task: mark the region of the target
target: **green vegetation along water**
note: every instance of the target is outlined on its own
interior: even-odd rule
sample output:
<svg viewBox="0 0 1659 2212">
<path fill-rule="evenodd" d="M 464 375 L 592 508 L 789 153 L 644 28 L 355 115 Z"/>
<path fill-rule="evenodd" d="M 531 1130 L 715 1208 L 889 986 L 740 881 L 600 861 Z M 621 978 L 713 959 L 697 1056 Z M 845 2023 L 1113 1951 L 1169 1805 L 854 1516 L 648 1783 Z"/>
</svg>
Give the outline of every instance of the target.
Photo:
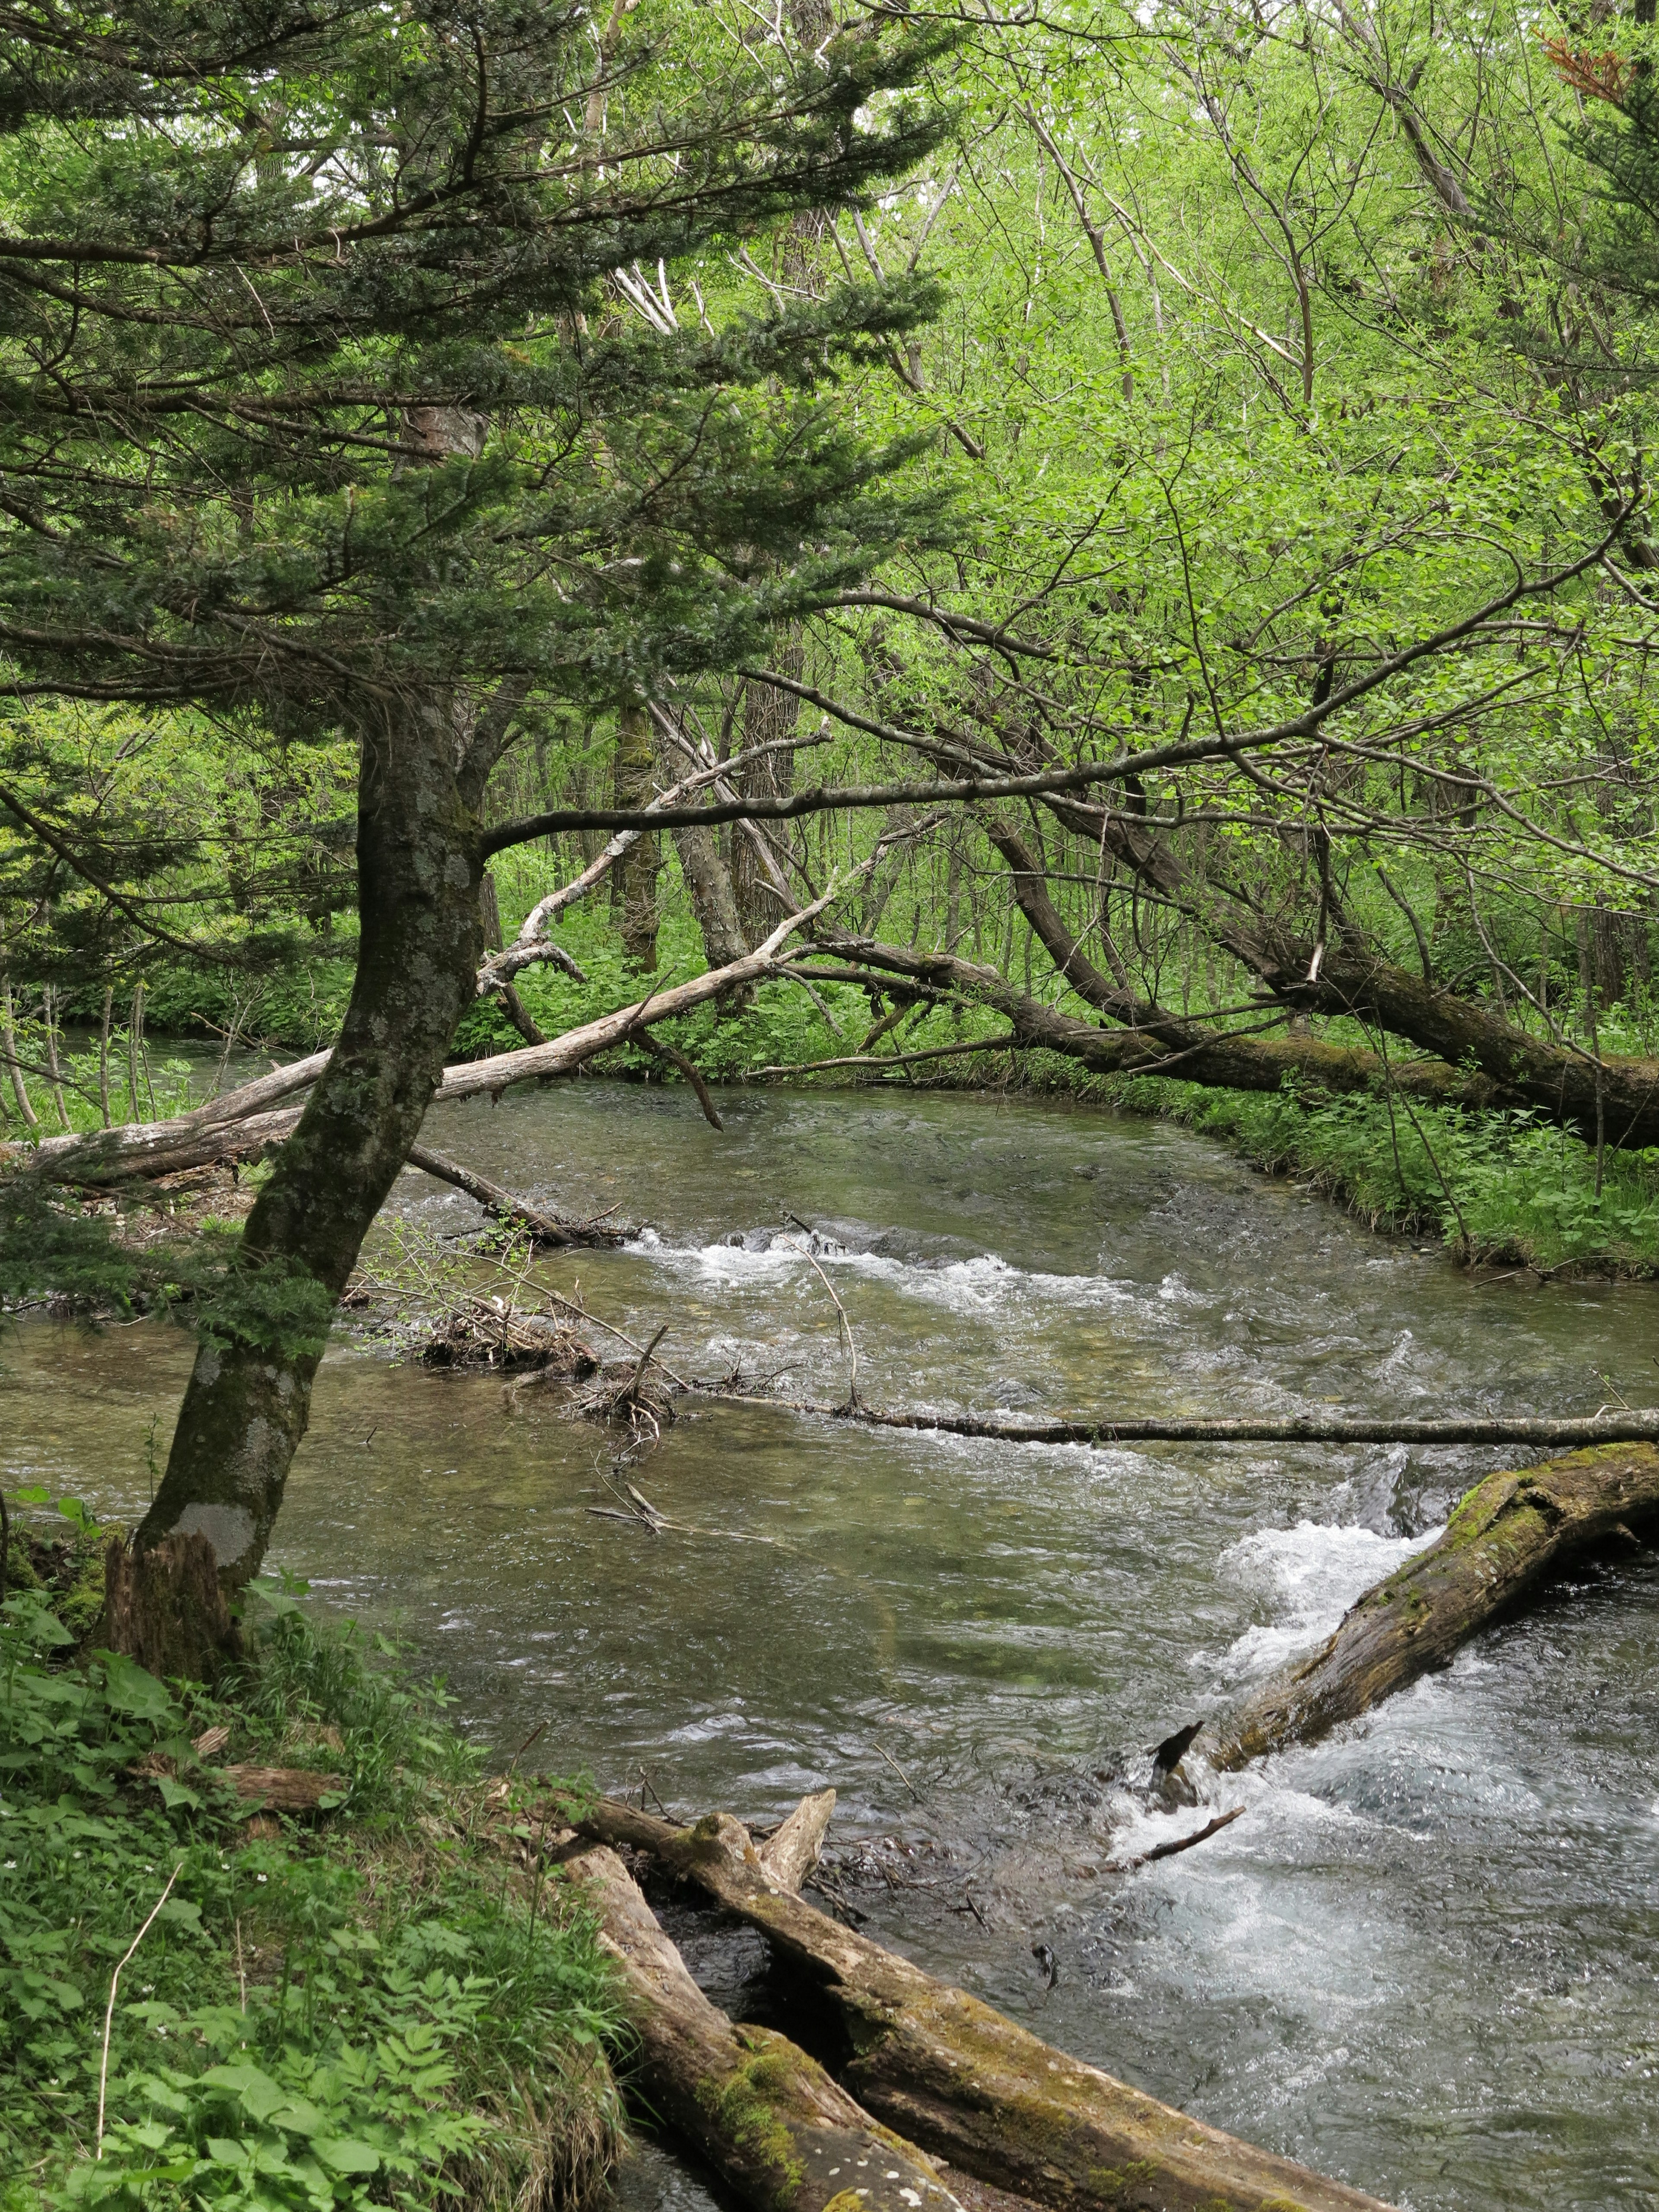
<svg viewBox="0 0 1659 2212">
<path fill-rule="evenodd" d="M 1424 2212 L 1644 2205 L 1659 2183 L 1651 2111 L 1659 1905 L 1649 1709 L 1659 1568 L 1644 1551 L 1596 1569 L 1346 1736 L 1225 1785 L 1249 1813 L 1200 1850 L 1123 1875 L 1109 1865 L 1192 1825 L 1191 1813 L 1147 1820 L 1122 1787 L 1157 1739 L 1322 1631 L 1496 1456 L 1476 1452 L 1050 1449 L 848 1430 L 761 1408 L 696 1407 L 629 1474 L 690 1534 L 653 1536 L 588 1511 L 609 1502 L 612 1439 L 487 1377 L 432 1375 L 344 1342 L 329 1356 L 275 1555 L 333 1608 L 401 1628 L 449 1677 L 474 1728 L 508 1750 L 544 1721 L 550 1762 L 698 1809 L 718 1802 L 757 1820 L 824 1782 L 843 1793 L 832 1840 L 876 1844 L 844 1870 L 876 1932 L 1172 2102 Z M 844 1389 L 847 1362 L 819 1267 L 847 1304 L 872 1401 L 1208 1411 L 1560 1409 L 1659 1400 L 1652 1286 L 1470 1279 L 1437 1255 L 1377 1240 L 1316 1199 L 1255 1176 L 1189 1131 L 1026 1100 L 730 1093 L 719 1136 L 685 1092 L 588 1083 L 435 1113 L 431 1141 L 573 1213 L 613 1205 L 653 1225 L 623 1251 L 561 1261 L 596 1311 L 636 1332 L 670 1321 L 664 1353 L 685 1371 L 774 1374 L 824 1397 Z M 156 1324 L 100 1332 L 31 1322 L 9 1338 L 4 1386 L 7 1482 L 77 1490 L 109 1516 L 143 1507 L 149 1425 L 163 1449 L 189 1346 Z M 468 1227 L 471 1206 L 410 1175 L 398 1202 L 435 1228 Z M 1054 1951 L 1060 1979 L 1046 1996 L 1032 1944 Z"/>
</svg>

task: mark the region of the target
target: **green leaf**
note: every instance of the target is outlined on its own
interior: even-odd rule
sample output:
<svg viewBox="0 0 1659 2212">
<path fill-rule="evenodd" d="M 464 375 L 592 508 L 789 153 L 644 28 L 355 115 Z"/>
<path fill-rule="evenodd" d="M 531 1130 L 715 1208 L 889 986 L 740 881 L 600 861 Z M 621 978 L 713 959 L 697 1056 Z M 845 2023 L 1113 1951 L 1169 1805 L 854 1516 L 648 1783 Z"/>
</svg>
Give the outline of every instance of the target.
<svg viewBox="0 0 1659 2212">
<path fill-rule="evenodd" d="M 163 1684 L 130 1658 L 118 1653 L 101 1651 L 94 1654 L 104 1668 L 104 1694 L 111 1707 L 140 1719 L 161 1722 L 173 1717 L 173 1700 Z"/>
<path fill-rule="evenodd" d="M 312 2148 L 319 2158 L 337 2172 L 368 2174 L 377 2171 L 380 2164 L 380 2154 L 368 2144 L 352 2138 L 319 2138 L 313 2141 Z"/>
<path fill-rule="evenodd" d="M 228 2089 L 234 2094 L 250 2116 L 258 2120 L 266 2119 L 289 2100 L 289 2094 L 261 2069 L 249 2063 L 238 2066 L 216 2066 L 201 2076 L 203 2085 Z"/>
<path fill-rule="evenodd" d="M 295 1598 L 289 1594 L 275 1577 L 259 1577 L 250 1581 L 245 1587 L 245 1594 L 258 1597 L 276 1618 L 283 1618 L 297 1613 L 301 1610 Z"/>
</svg>

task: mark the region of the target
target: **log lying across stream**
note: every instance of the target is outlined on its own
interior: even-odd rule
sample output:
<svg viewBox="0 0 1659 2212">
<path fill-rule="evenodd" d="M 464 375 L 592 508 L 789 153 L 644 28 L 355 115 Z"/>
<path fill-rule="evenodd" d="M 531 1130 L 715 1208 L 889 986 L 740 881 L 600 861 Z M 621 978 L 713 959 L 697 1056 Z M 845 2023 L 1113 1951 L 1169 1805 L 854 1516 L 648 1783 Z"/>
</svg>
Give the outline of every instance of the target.
<svg viewBox="0 0 1659 2212">
<path fill-rule="evenodd" d="M 1601 1445 L 1517 1472 L 1495 1473 L 1466 1493 L 1439 1540 L 1360 1597 L 1325 1644 L 1273 1677 L 1236 1713 L 1200 1730 L 1191 1751 L 1218 1770 L 1232 1770 L 1287 1744 L 1314 1741 L 1448 1661 L 1474 1634 L 1577 1557 L 1659 1519 L 1659 1449 L 1651 1444 Z"/>
<path fill-rule="evenodd" d="M 793 1872 L 774 1856 L 783 1832 L 763 1851 L 735 1819 L 715 1814 L 685 1829 L 605 1798 L 580 1822 L 583 1832 L 611 1845 L 641 1849 L 759 1930 L 826 2005 L 849 2052 L 840 2081 L 868 2113 L 965 2173 L 1057 2212 L 1384 2212 L 1378 2200 L 1198 2122 L 1048 2045 L 1012 2020 L 809 1906 L 780 1875 Z M 813 1818 L 811 1800 L 793 1819 L 799 1856 Z"/>
</svg>

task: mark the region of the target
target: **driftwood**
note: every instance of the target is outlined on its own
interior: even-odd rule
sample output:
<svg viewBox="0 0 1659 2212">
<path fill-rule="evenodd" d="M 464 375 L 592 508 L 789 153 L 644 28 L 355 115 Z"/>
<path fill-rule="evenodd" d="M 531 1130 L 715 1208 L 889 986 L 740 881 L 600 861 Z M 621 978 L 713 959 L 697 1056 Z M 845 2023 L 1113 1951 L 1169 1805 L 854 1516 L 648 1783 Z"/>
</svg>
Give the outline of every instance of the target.
<svg viewBox="0 0 1659 2212">
<path fill-rule="evenodd" d="M 652 2107 L 706 2158 L 738 2196 L 758 2212 L 962 2212 L 930 2161 L 876 2122 L 807 2055 L 773 2030 L 733 2024 L 699 1990 L 631 1876 L 612 1850 L 596 1846 L 566 1864 L 600 1922 L 605 1944 L 621 1972 L 637 2038 L 638 2080 Z"/>
<path fill-rule="evenodd" d="M 1199 1731 L 1192 1750 L 1214 1768 L 1229 1771 L 1290 1743 L 1314 1741 L 1447 1662 L 1475 1633 L 1574 1558 L 1659 1517 L 1659 1448 L 1600 1447 L 1516 1473 L 1493 1474 L 1470 1491 L 1452 1514 L 1443 1536 L 1359 1598 L 1324 1645 L 1277 1674 L 1229 1718 Z"/>
<path fill-rule="evenodd" d="M 685 1830 L 605 1798 L 583 1820 L 584 1831 L 607 1843 L 646 1850 L 767 1936 L 778 1953 L 802 1972 L 836 2016 L 852 2055 L 841 2076 L 865 2108 L 923 2148 L 981 2181 L 1066 2212 L 1381 2212 L 1379 2201 L 1194 2120 L 1051 2047 L 1006 2016 L 816 1911 L 774 1880 L 745 1829 L 727 1815 L 714 1814 Z"/>
<path fill-rule="evenodd" d="M 408 1164 L 466 1194 L 493 1217 L 511 1226 L 527 1231 L 535 1243 L 559 1249 L 577 1246 L 616 1247 L 625 1241 L 623 1231 L 603 1225 L 568 1223 L 548 1214 L 482 1175 L 424 1146 L 416 1145 L 408 1151 Z"/>
</svg>

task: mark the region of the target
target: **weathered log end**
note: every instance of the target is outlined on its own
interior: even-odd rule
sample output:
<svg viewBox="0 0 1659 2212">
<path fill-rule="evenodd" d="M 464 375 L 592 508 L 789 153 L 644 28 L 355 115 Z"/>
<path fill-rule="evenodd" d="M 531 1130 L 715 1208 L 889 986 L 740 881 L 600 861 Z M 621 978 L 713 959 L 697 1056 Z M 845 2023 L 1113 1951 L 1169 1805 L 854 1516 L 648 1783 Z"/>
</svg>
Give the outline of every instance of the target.
<svg viewBox="0 0 1659 2212">
<path fill-rule="evenodd" d="M 1471 1489 L 1455 1508 L 1440 1540 L 1360 1596 L 1326 1644 L 1270 1679 L 1234 1715 L 1200 1734 L 1194 1749 L 1214 1769 L 1229 1771 L 1291 1743 L 1312 1743 L 1450 1660 L 1462 1645 L 1575 1559 L 1637 1527 L 1659 1520 L 1659 1447 L 1624 1443 L 1578 1450 L 1520 1473 L 1495 1473 Z"/>
<path fill-rule="evenodd" d="M 241 1653 L 240 1638 L 220 1583 L 214 1547 L 204 1534 L 170 1534 L 149 1549 L 131 1548 L 118 1539 L 112 1540 L 105 1554 L 105 1605 L 91 1642 L 131 1658 L 158 1678 L 181 1678 L 212 1684 Z"/>
<path fill-rule="evenodd" d="M 817 1863 L 825 1832 L 837 1799 L 834 1788 L 804 1797 L 795 1809 L 759 1849 L 757 1857 L 764 1873 L 778 1887 L 796 1893 Z"/>
</svg>

